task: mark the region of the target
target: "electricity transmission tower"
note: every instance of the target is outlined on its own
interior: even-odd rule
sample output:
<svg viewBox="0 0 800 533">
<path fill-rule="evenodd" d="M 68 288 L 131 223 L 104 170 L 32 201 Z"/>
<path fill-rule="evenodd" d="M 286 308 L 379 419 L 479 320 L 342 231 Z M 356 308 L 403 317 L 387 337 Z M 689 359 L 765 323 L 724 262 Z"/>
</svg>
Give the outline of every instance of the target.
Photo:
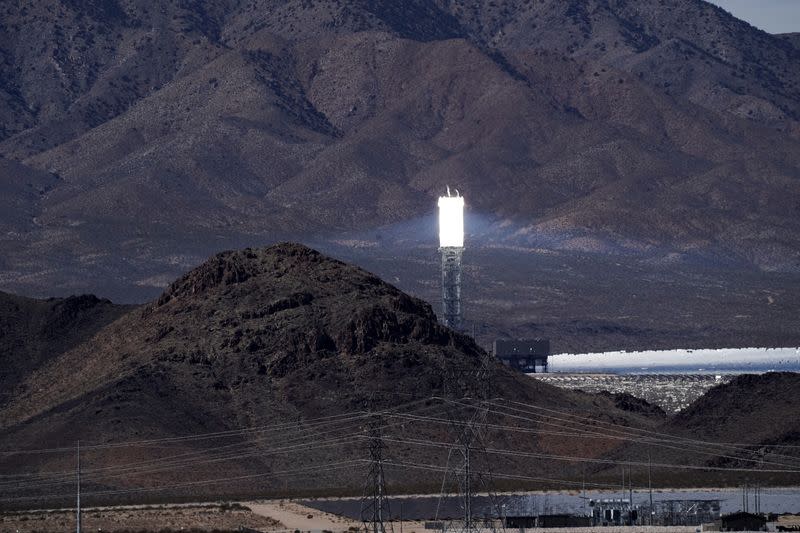
<svg viewBox="0 0 800 533">
<path fill-rule="evenodd" d="M 369 427 L 368 446 L 370 461 L 370 465 L 361 502 L 361 517 L 365 533 L 392 533 L 390 508 L 387 496 L 383 466 L 384 460 L 384 448 L 383 433 L 384 419 L 379 413 L 372 416 Z"/>
<path fill-rule="evenodd" d="M 448 413 L 452 428 L 457 436 L 448 456 L 448 464 L 443 478 L 440 504 L 449 497 L 456 496 L 463 514 L 460 522 L 451 522 L 446 528 L 454 533 L 472 533 L 485 529 L 496 531 L 496 519 L 502 520 L 499 528 L 503 530 L 501 506 L 494 490 L 490 465 L 481 429 L 485 426 L 488 410 L 485 403 L 489 398 L 493 373 L 493 358 L 486 356 L 481 358 L 478 365 L 453 369 L 445 381 L 445 396 L 451 399 L 459 399 L 451 405 Z M 479 516 L 481 509 L 476 508 L 475 496 L 480 492 L 488 494 L 489 504 L 489 517 L 484 511 L 483 516 Z M 448 476 L 451 480 L 449 485 L 454 491 L 448 490 Z"/>
</svg>

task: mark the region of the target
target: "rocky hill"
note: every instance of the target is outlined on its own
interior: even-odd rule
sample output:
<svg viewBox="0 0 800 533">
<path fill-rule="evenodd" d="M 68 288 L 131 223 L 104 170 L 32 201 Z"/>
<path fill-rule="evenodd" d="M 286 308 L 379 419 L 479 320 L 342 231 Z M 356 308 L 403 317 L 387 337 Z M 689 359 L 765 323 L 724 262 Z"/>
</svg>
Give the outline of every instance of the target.
<svg viewBox="0 0 800 533">
<path fill-rule="evenodd" d="M 651 256 L 657 258 L 698 257 L 772 271 L 798 271 L 799 90 L 798 51 L 787 38 L 767 35 L 702 0 L 569 0 L 482 2 L 423 0 L 364 2 L 360 0 L 165 2 L 47 0 L 33 5 L 8 3 L 0 14 L 0 178 L 14 187 L 15 207 L 0 214 L 3 287 L 42 295 L 55 285 L 72 291 L 86 286 L 86 270 L 111 294 L 140 301 L 215 249 L 288 237 L 328 239 L 428 215 L 446 183 L 466 193 L 471 211 L 491 221 L 483 237 L 494 245 Z"/>
<path fill-rule="evenodd" d="M 172 283 L 157 300 L 128 312 L 75 346 L 28 369 L 20 356 L 30 348 L 24 345 L 7 360 L 25 370 L 0 409 L 0 502 L 13 506 L 55 505 L 68 501 L 73 487 L 76 446 L 81 440 L 84 495 L 90 502 L 147 501 L 298 494 L 359 494 L 366 475 L 372 412 L 383 411 L 386 467 L 396 491 L 438 491 L 460 429 L 472 418 L 488 423 L 475 443 L 474 469 L 482 473 L 490 468 L 499 488 L 571 487 L 582 477 L 604 486 L 617 483 L 620 459 L 641 467 L 644 453 L 652 447 L 656 484 L 674 486 L 738 482 L 740 471 L 685 471 L 686 465 L 738 468 L 752 465 L 753 449 L 731 451 L 724 444 L 709 457 L 710 444 L 698 443 L 697 439 L 763 448 L 761 468 L 782 451 L 773 444 L 796 444 L 794 425 L 796 375 L 743 377 L 715 390 L 677 418 L 668 419 L 661 410 L 633 397 L 562 390 L 512 372 L 491 361 L 471 338 L 440 326 L 430 306 L 368 273 L 297 244 L 286 243 L 264 248 L 220 253 Z M 471 407 L 476 396 L 488 399 L 486 418 Z M 767 482 L 781 483 L 787 476 L 760 473 Z M 751 427 L 752 435 L 735 437 L 740 427 Z M 13 323 L 6 329 L 14 334 L 22 326 Z"/>
<path fill-rule="evenodd" d="M 769 373 L 762 375 L 747 375 L 739 376 L 730 382 L 712 389 L 671 421 L 672 427 L 691 430 L 697 437 L 722 441 L 746 443 L 752 446 L 768 447 L 774 445 L 795 444 L 800 434 L 800 405 L 796 392 L 800 383 L 800 373 Z"/>
<path fill-rule="evenodd" d="M 244 427 L 250 425 L 267 403 L 295 404 L 301 414 L 324 413 L 330 408 L 361 409 L 370 391 L 394 391 L 395 382 L 372 381 L 380 372 L 401 379 L 426 380 L 426 375 L 403 370 L 425 364 L 418 369 L 431 372 L 435 361 L 440 369 L 447 359 L 458 357 L 466 364 L 476 364 L 482 351 L 469 339 L 439 326 L 430 306 L 414 299 L 365 272 L 326 257 L 301 245 L 278 245 L 271 248 L 219 254 L 173 283 L 157 301 L 128 314 L 76 349 L 59 358 L 25 385 L 26 393 L 13 401 L 6 423 L 25 420 L 55 405 L 91 392 L 101 383 L 113 382 L 161 366 L 166 380 L 186 379 L 173 385 L 203 384 L 195 394 L 197 403 L 208 402 L 209 389 L 229 400 L 222 402 Z M 249 389 L 260 393 L 242 396 L 240 405 L 231 405 L 228 395 Z M 441 375 L 438 380 L 420 387 L 428 392 L 441 386 Z M 65 382 L 61 377 L 80 367 L 73 379 Z M 336 405 L 329 404 L 331 397 L 324 390 L 336 391 Z M 421 388 L 408 384 L 407 391 Z"/>
<path fill-rule="evenodd" d="M 4 403 L 8 394 L 28 375 L 64 353 L 86 341 L 98 331 L 130 310 L 131 306 L 114 305 L 110 301 L 87 295 L 48 299 L 42 301 L 0 292 L 0 381 L 3 385 L 0 389 L 0 404 Z"/>
<path fill-rule="evenodd" d="M 614 452 L 614 457 L 639 464 L 639 476 L 646 474 L 641 467 L 652 464 L 651 475 L 667 486 L 734 486 L 745 483 L 779 486 L 794 483 L 800 464 L 800 417 L 800 404 L 796 392 L 800 383 L 800 374 L 786 372 L 738 376 L 728 382 L 712 388 L 686 409 L 667 419 L 657 432 L 644 435 L 642 439 Z M 694 466 L 694 472 L 668 467 L 675 463 Z"/>
<path fill-rule="evenodd" d="M 648 428 L 662 422 L 662 414 L 627 408 L 613 398 L 560 390 L 515 374 L 495 363 L 486 366 L 486 355 L 470 338 L 440 326 L 429 305 L 405 294 L 371 274 L 294 243 L 222 253 L 175 281 L 156 301 L 127 313 L 85 342 L 30 372 L 0 409 L 0 489 L 14 490 L 13 504 L 43 494 L 56 501 L 70 483 L 77 440 L 83 441 L 86 497 L 96 501 L 324 492 L 359 492 L 366 471 L 368 410 L 393 409 L 407 418 L 386 418 L 392 460 L 442 465 L 453 438 L 451 419 L 474 414 L 467 405 L 483 384 L 492 386 L 484 395 L 573 411 L 587 417 Z M 587 453 L 597 455 L 620 446 L 614 439 L 570 442 L 546 435 L 532 440 L 530 430 L 491 437 L 496 444 L 541 453 Z M 393 470 L 394 480 L 408 489 L 440 486 L 440 474 L 405 468 Z M 507 472 L 529 472 L 534 481 L 547 474 L 559 477 L 559 464 L 531 469 L 515 456 L 494 463 Z M 436 397 L 451 397 L 464 404 L 446 404 Z M 336 468 L 343 460 L 349 469 Z M 191 486 L 191 496 L 180 487 Z"/>
</svg>

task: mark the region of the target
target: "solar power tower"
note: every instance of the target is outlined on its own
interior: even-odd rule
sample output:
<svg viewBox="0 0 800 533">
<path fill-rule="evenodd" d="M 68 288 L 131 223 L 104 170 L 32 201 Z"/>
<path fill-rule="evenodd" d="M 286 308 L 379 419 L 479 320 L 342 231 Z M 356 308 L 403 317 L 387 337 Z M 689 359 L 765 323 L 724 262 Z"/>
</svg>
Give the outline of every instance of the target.
<svg viewBox="0 0 800 533">
<path fill-rule="evenodd" d="M 443 322 L 450 328 L 458 330 L 462 328 L 463 322 L 461 298 L 462 258 L 464 246 L 464 198 L 456 191 L 454 196 L 447 187 L 447 196 L 442 196 L 438 198 L 439 218 L 439 238 L 442 263 L 442 288 Z"/>
</svg>

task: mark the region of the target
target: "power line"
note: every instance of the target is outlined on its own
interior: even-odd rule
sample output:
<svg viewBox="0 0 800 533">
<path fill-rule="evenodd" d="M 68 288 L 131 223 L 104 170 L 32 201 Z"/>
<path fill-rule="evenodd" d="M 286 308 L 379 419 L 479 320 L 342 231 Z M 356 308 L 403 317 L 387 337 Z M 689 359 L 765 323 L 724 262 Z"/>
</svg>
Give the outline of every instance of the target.
<svg viewBox="0 0 800 533">
<path fill-rule="evenodd" d="M 485 453 L 519 457 L 543 459 L 572 462 L 582 462 L 613 465 L 618 466 L 649 466 L 648 462 L 632 461 L 626 461 L 578 456 L 549 454 L 534 452 L 527 452 L 514 450 L 491 448 L 485 448 Z M 651 463 L 654 467 L 687 470 L 745 472 L 782 473 L 800 473 L 800 469 L 796 470 L 756 469 L 750 469 L 731 467 L 720 467 L 688 465 L 671 463 Z M 452 447 L 452 443 L 447 442 L 416 439 L 404 439 L 388 437 L 384 439 L 388 442 L 444 448 Z"/>
<path fill-rule="evenodd" d="M 103 490 L 97 491 L 83 492 L 83 496 L 119 495 L 133 493 L 156 492 L 186 487 L 219 483 L 225 483 L 250 479 L 274 476 L 302 475 L 321 471 L 338 470 L 365 463 L 363 459 L 352 460 L 316 465 L 300 469 L 277 471 L 236 476 L 193 481 L 155 487 L 141 487 L 126 489 Z M 42 495 L 21 497 L 0 498 L 0 502 L 33 501 L 47 499 L 66 498 L 70 495 L 62 492 Z"/>
<path fill-rule="evenodd" d="M 187 462 L 191 462 L 201 458 L 208 457 L 208 454 L 224 450 L 229 450 L 254 445 L 265 440 L 265 436 L 256 439 L 217 446 L 200 450 L 195 450 L 175 455 L 120 465 L 85 470 L 85 473 L 92 474 L 100 472 L 124 472 L 143 467 L 154 466 L 169 464 L 181 465 Z M 296 442 L 307 443 L 309 436 L 307 431 L 303 431 L 298 435 L 294 436 L 285 443 L 289 444 Z M 322 432 L 315 432 L 313 436 L 317 437 L 340 431 L 353 431 L 348 425 L 343 428 L 335 427 Z M 59 475 L 67 476 L 71 475 L 71 471 L 65 471 L 43 474 L 54 476 Z M 38 474 L 22 474 L 7 476 L 11 478 L 16 477 L 35 478 Z M 0 481 L 0 485 L 16 482 L 20 480 Z"/>
<path fill-rule="evenodd" d="M 624 426 L 611 422 L 605 422 L 584 416 L 580 416 L 575 414 L 517 401 L 497 398 L 493 402 L 504 402 L 518 405 L 526 407 L 532 410 L 536 410 L 548 412 L 581 420 L 618 428 L 617 431 L 637 432 L 642 434 L 659 436 L 664 439 L 676 441 L 683 443 L 693 443 L 698 446 L 713 446 L 727 448 L 734 450 L 745 451 L 751 451 L 746 449 L 757 444 L 750 443 L 736 443 L 708 441 L 664 433 L 646 429 Z M 800 446 L 786 445 L 774 445 L 760 444 L 758 445 L 779 448 L 791 448 L 800 449 Z M 792 456 L 782 456 L 787 458 L 798 459 L 798 457 Z"/>
<path fill-rule="evenodd" d="M 611 429 L 577 420 L 572 420 L 540 414 L 504 406 L 497 406 L 512 411 L 525 413 L 533 416 L 551 420 L 558 420 L 570 424 L 591 428 L 592 431 L 572 427 L 563 423 L 556 423 L 522 417 L 501 411 L 492 411 L 501 415 L 557 427 L 577 430 L 601 438 L 628 440 L 636 442 L 652 444 L 657 446 L 686 452 L 688 446 L 695 453 L 716 457 L 747 461 L 762 464 L 773 464 L 779 466 L 796 467 L 800 465 L 773 461 L 767 461 L 763 459 L 751 459 L 723 454 L 719 452 L 708 451 L 706 448 L 715 446 L 729 448 L 727 444 L 723 445 L 707 441 L 700 441 L 693 439 L 688 439 L 647 430 L 609 424 L 613 426 L 623 427 L 623 430 L 612 428 Z M 667 437 L 662 439 L 653 438 L 646 434 L 636 433 L 637 431 Z M 796 461 L 800 458 L 776 454 L 775 455 Z M 566 416 L 571 416 L 585 420 L 585 417 L 580 417 L 567 413 L 560 413 Z M 753 453 L 752 451 L 744 449 L 737 449 L 741 453 Z M 680 448 L 669 444 L 680 445 Z"/>
<path fill-rule="evenodd" d="M 257 456 L 300 451 L 306 451 L 341 445 L 353 444 L 360 439 L 365 438 L 364 429 L 356 429 L 348 426 L 327 428 L 323 432 L 315 431 L 313 437 L 317 440 L 311 440 L 310 435 L 303 433 L 293 437 L 281 445 L 266 448 L 262 447 L 255 447 L 262 439 L 231 444 L 169 457 L 129 464 L 84 470 L 84 474 L 96 478 L 108 480 L 124 476 L 129 477 L 166 471 L 189 466 L 227 461 Z M 71 482 L 72 471 L 67 471 L 53 474 L 41 473 L 39 477 L 2 481 L 0 485 L 19 487 L 30 489 L 61 485 Z M 344 432 L 346 435 L 336 435 L 329 439 L 319 440 L 320 436 Z M 418 410 L 424 412 L 441 406 L 430 405 Z M 395 422 L 385 427 L 403 426 L 403 422 Z M 253 450 L 237 450 L 249 446 L 253 446 Z"/>
<path fill-rule="evenodd" d="M 294 422 L 164 438 L 80 446 L 80 453 L 109 451 L 125 447 L 151 446 L 160 444 L 181 445 L 215 439 L 243 438 L 247 440 L 136 462 L 89 469 L 78 467 L 79 483 L 149 475 L 177 469 L 244 459 L 259 456 L 304 452 L 339 446 L 355 454 L 355 443 L 375 438 L 362 424 L 378 415 L 381 419 L 381 455 L 377 461 L 381 466 L 425 468 L 444 473 L 442 485 L 446 484 L 448 470 L 460 480 L 459 491 L 463 499 L 465 531 L 473 526 L 471 494 L 476 492 L 473 480 L 490 479 L 493 475 L 488 460 L 483 468 L 475 468 L 473 454 L 597 464 L 648 467 L 648 474 L 652 467 L 684 470 L 761 473 L 800 473 L 800 465 L 789 462 L 733 456 L 729 453 L 750 454 L 754 452 L 736 444 L 710 442 L 597 420 L 578 414 L 507 400 L 481 400 L 474 398 L 431 397 L 420 399 L 372 413 L 363 410 Z M 760 468 L 725 466 L 701 466 L 664 462 L 638 461 L 487 447 L 479 440 L 485 430 L 516 431 L 524 433 L 639 442 L 653 446 L 760 464 Z M 0 476 L 0 487 L 24 492 L 74 483 L 75 469 L 58 472 L 39 472 Z M 448 460 L 445 466 L 426 465 L 387 460 L 383 455 L 383 442 L 448 449 Z M 417 439 L 383 434 L 384 429 L 426 424 L 448 425 L 458 433 L 455 443 L 421 438 Z M 187 482 L 151 488 L 119 489 L 78 493 L 84 495 L 126 494 L 153 490 L 163 490 L 274 475 L 296 475 L 286 471 Z M 503 472 L 495 477 L 506 479 L 567 483 L 563 480 Z M 21 450 L 0 452 L 5 454 L 48 453 L 67 452 L 70 448 L 43 448 L 38 450 Z M 518 422 L 520 426 L 486 421 L 487 412 Z M 4 501 L 43 500 L 50 495 L 0 499 Z M 461 464 L 453 467 L 450 462 L 455 451 L 462 458 Z M 773 458 L 797 461 L 796 457 L 772 453 Z M 472 378 L 480 378 L 481 368 L 469 369 Z M 446 409 L 450 418 L 437 417 L 438 412 Z M 348 464 L 364 464 L 364 459 L 353 459 Z M 538 426 L 551 427 L 559 431 L 545 430 Z M 464 381 L 453 380 L 460 388 Z M 532 422 L 537 428 L 524 427 Z M 374 454 L 370 465 L 377 463 Z M 393 420 L 388 425 L 383 418 Z M 309 470 L 300 470 L 298 476 Z"/>
<path fill-rule="evenodd" d="M 185 467 L 202 465 L 260 456 L 297 451 L 308 451 L 326 448 L 354 442 L 359 439 L 359 436 L 349 436 L 320 443 L 314 442 L 266 450 L 256 450 L 249 452 L 209 458 L 204 460 L 195 460 L 170 463 L 140 470 L 132 469 L 128 471 L 117 471 L 110 474 L 103 474 L 94 477 L 93 481 L 100 479 L 105 480 L 138 476 L 163 472 Z M 20 487 L 28 489 L 42 488 L 48 486 L 55 486 L 72 483 L 68 478 L 61 481 L 48 481 L 40 483 L 28 483 Z"/>
<path fill-rule="evenodd" d="M 514 474 L 497 471 L 492 472 L 493 477 L 504 479 L 544 482 L 574 486 L 580 486 L 581 482 L 556 478 L 528 476 L 519 474 Z M 435 472 L 447 472 L 447 466 L 433 465 L 428 464 L 404 461 L 387 460 L 384 464 L 389 466 L 420 469 Z M 609 484 L 591 483 L 587 482 L 586 484 L 599 489 L 607 489 L 613 486 Z"/>
<path fill-rule="evenodd" d="M 292 423 L 241 429 L 222 432 L 210 433 L 141 441 L 114 443 L 104 445 L 82 446 L 83 450 L 98 450 L 129 446 L 137 446 L 143 443 L 162 442 L 184 442 L 197 439 L 205 439 L 237 436 L 242 433 L 261 432 L 283 432 L 293 429 L 306 433 L 312 433 L 316 436 L 333 432 L 335 429 L 321 433 L 315 431 L 319 428 L 344 422 L 351 423 L 366 420 L 372 415 L 365 411 L 360 411 L 353 415 L 336 415 L 332 417 L 325 417 Z M 158 462 L 183 457 L 189 458 L 206 453 L 208 451 L 245 445 L 252 442 L 258 442 L 264 438 L 257 439 L 209 448 L 204 450 L 187 452 L 165 458 L 144 461 L 140 463 L 131 463 L 122 467 Z M 71 448 L 51 448 L 50 449 L 9 451 L 5 453 L 69 452 Z M 412 406 L 426 400 L 419 400 L 385 410 L 385 414 L 390 414 L 398 410 Z M 23 473 L 19 474 L 0 475 L 0 480 L 4 478 L 35 477 L 39 473 Z M 59 474 L 70 475 L 72 470 L 59 472 Z M 106 468 L 110 470 L 122 468 L 118 465 Z M 427 410 L 434 406 L 423 407 L 422 411 Z M 94 472 L 102 469 L 87 470 L 87 472 Z M 301 433 L 297 438 L 303 438 Z M 338 428 L 343 430 L 348 428 Z"/>
<path fill-rule="evenodd" d="M 145 447 L 154 444 L 158 444 L 213 439 L 237 436 L 248 433 L 269 432 L 281 431 L 304 426 L 312 426 L 316 423 L 337 422 L 337 419 L 350 420 L 365 419 L 371 416 L 365 411 L 359 411 L 352 413 L 346 413 L 280 424 L 273 424 L 206 433 L 193 434 L 174 437 L 168 437 L 113 443 L 83 445 L 84 451 L 124 447 Z M 5 455 L 51 453 L 61 453 L 73 451 L 75 449 L 67 447 L 58 447 L 54 448 L 23 449 L 0 450 L 0 454 Z M 409 405 L 419 402 L 410 402 Z M 405 406 L 398 406 L 399 409 Z"/>
</svg>

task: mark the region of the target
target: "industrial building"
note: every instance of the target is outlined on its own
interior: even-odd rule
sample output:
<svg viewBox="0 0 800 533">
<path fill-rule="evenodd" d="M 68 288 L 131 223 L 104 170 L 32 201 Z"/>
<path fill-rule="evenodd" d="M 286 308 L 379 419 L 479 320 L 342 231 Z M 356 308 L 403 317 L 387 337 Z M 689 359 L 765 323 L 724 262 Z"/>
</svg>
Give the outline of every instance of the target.
<svg viewBox="0 0 800 533">
<path fill-rule="evenodd" d="M 647 515 L 648 511 L 652 516 L 652 525 L 669 526 L 695 526 L 718 521 L 721 516 L 721 501 L 717 499 L 662 499 L 654 502 L 652 509 L 642 507 L 642 513 Z"/>
<path fill-rule="evenodd" d="M 493 355 L 505 365 L 516 370 L 527 373 L 547 372 L 548 364 L 548 358 L 550 354 L 550 342 L 546 339 L 526 339 L 512 340 L 496 339 L 493 344 Z"/>
<path fill-rule="evenodd" d="M 593 526 L 647 525 L 658 526 L 698 526 L 719 521 L 721 516 L 720 511 L 721 500 L 717 499 L 660 499 L 653 502 L 651 507 L 649 503 L 636 504 L 627 498 L 591 500 Z"/>
<path fill-rule="evenodd" d="M 639 511 L 637 506 L 632 505 L 631 500 L 626 498 L 609 498 L 589 501 L 592 508 L 592 526 L 618 526 L 633 525 L 637 523 L 639 519 Z"/>
</svg>

